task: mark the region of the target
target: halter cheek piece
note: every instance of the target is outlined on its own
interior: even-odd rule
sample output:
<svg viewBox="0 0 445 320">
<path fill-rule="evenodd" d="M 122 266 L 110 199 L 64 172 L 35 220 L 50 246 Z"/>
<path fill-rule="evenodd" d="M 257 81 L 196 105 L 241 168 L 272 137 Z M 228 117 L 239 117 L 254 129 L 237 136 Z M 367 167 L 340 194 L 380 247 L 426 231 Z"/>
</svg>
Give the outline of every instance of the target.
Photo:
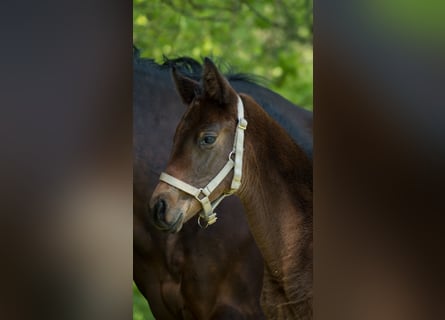
<svg viewBox="0 0 445 320">
<path fill-rule="evenodd" d="M 238 190 L 241 184 L 244 141 L 244 132 L 247 126 L 247 121 L 244 117 L 244 110 L 243 103 L 240 97 L 238 96 L 237 112 L 238 114 L 238 123 L 235 134 L 233 148 L 228 157 L 227 163 L 225 165 L 219 172 L 205 187 L 197 188 L 178 179 L 164 172 L 160 176 L 159 180 L 165 182 L 182 191 L 195 197 L 200 203 L 203 209 L 198 218 L 198 223 L 200 227 L 206 227 L 216 222 L 217 218 L 214 210 L 224 198 L 232 194 Z M 234 172 L 230 191 L 221 195 L 212 203 L 209 198 L 211 194 L 225 178 L 233 168 Z M 200 221 L 201 217 L 206 222 L 206 226 L 202 226 Z"/>
</svg>

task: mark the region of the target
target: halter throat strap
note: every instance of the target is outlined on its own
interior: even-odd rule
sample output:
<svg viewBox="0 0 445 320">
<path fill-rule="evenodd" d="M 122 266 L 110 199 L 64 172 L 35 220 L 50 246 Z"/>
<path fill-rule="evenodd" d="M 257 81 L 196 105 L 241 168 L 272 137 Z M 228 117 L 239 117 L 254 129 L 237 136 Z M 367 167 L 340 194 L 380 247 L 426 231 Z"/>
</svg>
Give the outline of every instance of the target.
<svg viewBox="0 0 445 320">
<path fill-rule="evenodd" d="M 232 150 L 228 156 L 228 160 L 222 169 L 218 173 L 205 187 L 197 188 L 164 172 L 161 175 L 159 179 L 160 180 L 184 192 L 193 196 L 201 205 L 203 210 L 201 212 L 198 218 L 198 223 L 201 227 L 206 227 L 216 222 L 217 218 L 214 210 L 224 198 L 236 192 L 239 188 L 241 184 L 244 146 L 244 132 L 247 127 L 247 121 L 244 117 L 244 107 L 241 99 L 238 95 L 237 111 L 238 123 L 236 128 L 233 146 Z M 234 170 L 230 191 L 221 195 L 212 203 L 209 198 L 211 194 L 220 184 L 226 177 L 233 168 Z M 203 226 L 202 226 L 200 221 L 201 217 L 207 223 Z"/>
</svg>

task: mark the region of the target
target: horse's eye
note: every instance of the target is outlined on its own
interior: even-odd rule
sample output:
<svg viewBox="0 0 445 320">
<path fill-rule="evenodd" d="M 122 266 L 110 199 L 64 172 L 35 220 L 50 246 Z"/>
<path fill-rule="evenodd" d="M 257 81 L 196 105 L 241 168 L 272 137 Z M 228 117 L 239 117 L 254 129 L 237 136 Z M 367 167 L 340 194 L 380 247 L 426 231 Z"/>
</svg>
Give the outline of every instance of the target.
<svg viewBox="0 0 445 320">
<path fill-rule="evenodd" d="M 216 136 L 210 135 L 206 135 L 208 136 L 205 136 L 201 139 L 200 144 L 203 145 L 209 145 L 213 144 L 216 140 Z"/>
</svg>

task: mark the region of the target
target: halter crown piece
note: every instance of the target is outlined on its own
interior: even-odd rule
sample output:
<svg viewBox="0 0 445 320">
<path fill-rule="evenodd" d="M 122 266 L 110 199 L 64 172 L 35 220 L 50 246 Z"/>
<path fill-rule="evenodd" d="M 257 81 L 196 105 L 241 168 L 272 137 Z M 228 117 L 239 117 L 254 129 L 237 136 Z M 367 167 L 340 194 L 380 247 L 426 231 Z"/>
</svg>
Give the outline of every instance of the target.
<svg viewBox="0 0 445 320">
<path fill-rule="evenodd" d="M 215 209 L 225 197 L 231 195 L 238 190 L 241 184 L 243 155 L 244 147 L 244 132 L 247 127 L 247 121 L 244 117 L 244 107 L 241 98 L 237 95 L 238 99 L 237 109 L 238 123 L 236 129 L 233 148 L 228 157 L 227 163 L 225 165 L 219 172 L 205 187 L 197 188 L 174 177 L 164 172 L 160 176 L 159 180 L 160 180 L 195 197 L 200 203 L 203 209 L 199 215 L 198 220 L 199 226 L 204 228 L 216 222 L 217 219 Z M 230 191 L 221 195 L 212 203 L 209 198 L 210 194 L 214 191 L 230 172 L 234 168 L 234 173 Z M 202 226 L 200 220 L 201 218 L 206 221 L 206 225 Z"/>
</svg>

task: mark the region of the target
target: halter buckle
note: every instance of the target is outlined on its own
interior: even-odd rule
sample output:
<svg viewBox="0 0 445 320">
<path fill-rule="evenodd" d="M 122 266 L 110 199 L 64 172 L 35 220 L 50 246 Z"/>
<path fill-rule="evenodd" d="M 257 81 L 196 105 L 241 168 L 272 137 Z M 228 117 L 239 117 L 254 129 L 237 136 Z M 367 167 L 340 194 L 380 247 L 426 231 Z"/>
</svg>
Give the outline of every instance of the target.
<svg viewBox="0 0 445 320">
<path fill-rule="evenodd" d="M 201 220 L 202 216 L 200 214 L 198 217 L 198 224 L 200 227 L 201 228 L 205 229 L 210 225 L 215 223 L 217 219 L 216 213 L 214 211 L 212 214 L 207 217 L 202 218 L 205 220 L 206 224 L 204 226 L 201 224 Z"/>
<path fill-rule="evenodd" d="M 194 195 L 197 200 L 200 201 L 206 197 L 206 195 L 204 193 L 202 188 L 199 188 L 198 191 L 198 193 Z M 203 196 L 201 199 L 200 196 Z"/>
<path fill-rule="evenodd" d="M 248 122 L 247 121 L 245 118 L 241 118 L 240 120 L 239 118 L 238 124 L 238 128 L 243 129 L 241 130 L 246 130 Z"/>
<path fill-rule="evenodd" d="M 201 202 L 204 199 L 208 197 L 211 192 L 205 187 L 206 188 L 200 188 L 196 191 L 198 191 L 194 196 L 197 200 Z"/>
</svg>

